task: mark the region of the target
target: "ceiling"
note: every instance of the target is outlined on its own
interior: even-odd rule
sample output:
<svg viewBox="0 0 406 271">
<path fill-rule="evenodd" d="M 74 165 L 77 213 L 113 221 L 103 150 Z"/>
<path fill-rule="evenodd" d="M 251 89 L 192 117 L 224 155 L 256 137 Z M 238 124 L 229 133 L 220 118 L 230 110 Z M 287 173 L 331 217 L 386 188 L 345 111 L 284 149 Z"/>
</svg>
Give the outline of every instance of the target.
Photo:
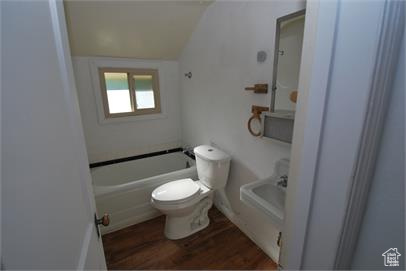
<svg viewBox="0 0 406 271">
<path fill-rule="evenodd" d="M 204 11 L 212 1 L 157 1 L 153 0 L 145 1 L 85 1 L 65 0 L 65 10 L 72 56 L 97 56 L 122 57 L 148 59 L 177 59 L 181 51 L 191 35 Z"/>
</svg>

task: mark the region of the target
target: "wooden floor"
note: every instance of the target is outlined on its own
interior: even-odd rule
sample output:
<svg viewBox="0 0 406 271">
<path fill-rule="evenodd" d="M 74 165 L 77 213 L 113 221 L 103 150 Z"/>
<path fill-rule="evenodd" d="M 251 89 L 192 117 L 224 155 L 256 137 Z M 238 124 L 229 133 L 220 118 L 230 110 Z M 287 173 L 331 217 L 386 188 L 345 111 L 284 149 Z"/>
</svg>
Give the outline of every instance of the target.
<svg viewBox="0 0 406 271">
<path fill-rule="evenodd" d="M 277 265 L 219 211 L 213 207 L 209 212 L 210 224 L 207 228 L 191 236 L 175 241 L 166 239 L 163 233 L 165 217 L 163 216 L 102 236 L 108 269 L 203 269 L 207 270 L 212 269 L 246 269 L 276 269 Z"/>
</svg>

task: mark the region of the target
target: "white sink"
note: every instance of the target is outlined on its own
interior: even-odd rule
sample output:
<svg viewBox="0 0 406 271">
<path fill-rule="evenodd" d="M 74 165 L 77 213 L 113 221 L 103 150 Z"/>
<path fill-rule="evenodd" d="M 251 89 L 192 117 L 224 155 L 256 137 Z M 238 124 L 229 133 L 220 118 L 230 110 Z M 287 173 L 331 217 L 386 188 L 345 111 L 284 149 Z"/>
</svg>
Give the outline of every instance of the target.
<svg viewBox="0 0 406 271">
<path fill-rule="evenodd" d="M 272 220 L 275 225 L 280 231 L 283 226 L 284 214 L 285 193 L 286 194 L 285 188 L 280 187 L 276 185 L 276 181 L 274 177 L 270 177 L 265 179 L 257 181 L 241 186 L 240 191 L 240 198 L 242 202 L 262 212 Z"/>
</svg>

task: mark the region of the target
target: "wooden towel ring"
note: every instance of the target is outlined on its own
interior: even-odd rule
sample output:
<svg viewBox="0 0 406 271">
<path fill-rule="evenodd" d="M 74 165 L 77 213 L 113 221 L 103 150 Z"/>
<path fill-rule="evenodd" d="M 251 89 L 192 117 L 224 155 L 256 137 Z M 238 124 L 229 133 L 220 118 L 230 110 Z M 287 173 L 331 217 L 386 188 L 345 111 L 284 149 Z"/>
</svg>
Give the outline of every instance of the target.
<svg viewBox="0 0 406 271">
<path fill-rule="evenodd" d="M 251 127 L 251 122 L 255 119 L 256 119 L 260 122 L 261 122 L 261 118 L 259 114 L 256 114 L 252 115 L 249 119 L 247 124 L 249 132 L 250 132 L 250 134 L 256 137 L 260 136 L 261 135 L 261 131 L 260 131 L 257 133 L 254 132 Z"/>
<path fill-rule="evenodd" d="M 262 132 L 261 129 L 259 132 L 255 133 L 252 129 L 251 124 L 254 119 L 257 119 L 261 124 L 261 113 L 265 111 L 269 111 L 269 107 L 265 107 L 253 105 L 251 110 L 253 114 L 249 119 L 247 125 L 250 134 L 256 137 L 261 136 Z"/>
</svg>

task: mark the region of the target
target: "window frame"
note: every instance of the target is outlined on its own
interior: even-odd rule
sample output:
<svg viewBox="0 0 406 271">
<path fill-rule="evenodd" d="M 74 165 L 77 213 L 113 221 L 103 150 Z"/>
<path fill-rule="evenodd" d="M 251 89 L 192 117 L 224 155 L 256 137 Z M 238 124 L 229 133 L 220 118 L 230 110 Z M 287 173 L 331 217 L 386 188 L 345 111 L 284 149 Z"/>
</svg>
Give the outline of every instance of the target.
<svg viewBox="0 0 406 271">
<path fill-rule="evenodd" d="M 104 113 L 105 119 L 111 119 L 123 117 L 146 115 L 158 114 L 162 113 L 161 112 L 160 90 L 159 85 L 159 74 L 158 69 L 142 68 L 125 68 L 103 67 L 98 67 L 98 73 L 100 81 L 100 87 L 102 102 L 102 106 Z M 131 107 L 132 111 L 131 112 L 111 113 L 109 108 L 106 83 L 104 73 L 127 73 L 127 81 L 129 89 Z M 154 102 L 155 108 L 136 109 L 136 91 L 134 81 L 132 78 L 135 75 L 152 75 L 152 84 L 154 96 Z"/>
</svg>

